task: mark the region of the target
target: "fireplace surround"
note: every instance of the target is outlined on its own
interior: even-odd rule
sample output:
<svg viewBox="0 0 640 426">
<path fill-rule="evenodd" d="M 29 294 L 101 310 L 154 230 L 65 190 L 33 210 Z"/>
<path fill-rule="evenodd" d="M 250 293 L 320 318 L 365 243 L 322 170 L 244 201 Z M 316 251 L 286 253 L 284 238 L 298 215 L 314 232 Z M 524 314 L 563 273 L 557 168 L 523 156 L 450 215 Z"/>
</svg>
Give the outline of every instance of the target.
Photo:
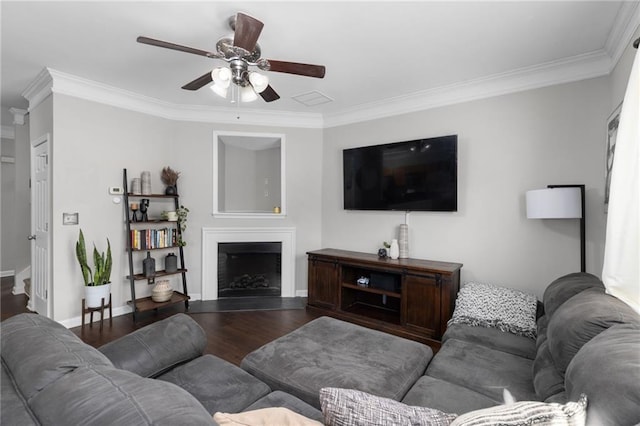
<svg viewBox="0 0 640 426">
<path fill-rule="evenodd" d="M 295 228 L 286 227 L 262 228 L 203 228 L 202 235 L 203 246 L 202 269 L 202 300 L 217 300 L 219 296 L 219 251 L 220 244 L 229 243 L 281 243 L 281 258 L 280 297 L 295 297 Z"/>
</svg>

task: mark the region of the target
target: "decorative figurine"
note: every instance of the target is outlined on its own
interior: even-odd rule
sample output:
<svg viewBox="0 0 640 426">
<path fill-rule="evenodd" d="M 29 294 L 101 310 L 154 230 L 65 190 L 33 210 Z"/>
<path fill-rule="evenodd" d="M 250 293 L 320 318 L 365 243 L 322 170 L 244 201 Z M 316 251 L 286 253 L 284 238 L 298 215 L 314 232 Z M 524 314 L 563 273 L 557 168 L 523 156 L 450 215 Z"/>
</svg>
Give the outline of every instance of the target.
<svg viewBox="0 0 640 426">
<path fill-rule="evenodd" d="M 141 220 L 139 221 L 145 222 L 149 221 L 148 220 L 148 216 L 147 211 L 149 206 L 150 200 L 148 199 L 142 199 L 140 203 L 139 209 L 141 214 Z"/>
</svg>

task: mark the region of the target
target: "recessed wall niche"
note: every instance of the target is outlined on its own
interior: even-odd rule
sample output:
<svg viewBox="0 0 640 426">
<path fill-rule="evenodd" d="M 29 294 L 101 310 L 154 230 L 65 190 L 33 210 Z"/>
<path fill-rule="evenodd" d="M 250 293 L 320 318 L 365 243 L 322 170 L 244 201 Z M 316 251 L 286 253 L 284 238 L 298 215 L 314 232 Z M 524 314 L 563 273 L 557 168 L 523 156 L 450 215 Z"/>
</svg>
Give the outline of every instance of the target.
<svg viewBox="0 0 640 426">
<path fill-rule="evenodd" d="M 285 137 L 281 134 L 248 133 L 240 132 L 215 132 L 213 144 L 214 186 L 214 197 L 213 215 L 219 217 L 282 217 L 286 214 L 285 191 Z"/>
</svg>

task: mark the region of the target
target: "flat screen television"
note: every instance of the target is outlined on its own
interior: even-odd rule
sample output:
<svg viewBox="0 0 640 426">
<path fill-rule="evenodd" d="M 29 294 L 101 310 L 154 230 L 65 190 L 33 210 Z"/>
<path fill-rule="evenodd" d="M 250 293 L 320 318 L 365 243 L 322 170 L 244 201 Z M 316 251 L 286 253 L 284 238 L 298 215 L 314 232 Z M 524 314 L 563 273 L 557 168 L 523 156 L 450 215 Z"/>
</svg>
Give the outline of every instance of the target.
<svg viewBox="0 0 640 426">
<path fill-rule="evenodd" d="M 344 208 L 348 210 L 388 210 L 411 211 L 457 211 L 457 135 L 446 136 L 347 149 L 343 150 L 344 198 Z"/>
</svg>

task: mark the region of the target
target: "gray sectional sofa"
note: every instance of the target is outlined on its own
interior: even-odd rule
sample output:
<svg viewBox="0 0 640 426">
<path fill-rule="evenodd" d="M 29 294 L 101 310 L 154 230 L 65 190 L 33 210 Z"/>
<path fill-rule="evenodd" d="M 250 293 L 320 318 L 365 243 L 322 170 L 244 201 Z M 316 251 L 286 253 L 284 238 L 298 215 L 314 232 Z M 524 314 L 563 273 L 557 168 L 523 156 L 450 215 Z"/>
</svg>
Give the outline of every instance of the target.
<svg viewBox="0 0 640 426">
<path fill-rule="evenodd" d="M 64 327 L 36 314 L 23 314 L 1 322 L 2 387 L 0 423 L 9 425 L 150 424 L 162 425 L 215 424 L 211 415 L 218 411 L 233 413 L 268 407 L 286 407 L 309 418 L 323 421 L 317 393 L 321 387 L 351 387 L 413 405 L 460 414 L 502 403 L 503 389 L 508 389 L 516 399 L 555 402 L 576 401 L 581 393 L 588 396 L 588 425 L 634 425 L 640 422 L 640 316 L 623 303 L 605 293 L 601 282 L 595 276 L 579 273 L 560 278 L 547 288 L 543 301 L 545 313 L 537 321 L 538 339 L 514 335 L 494 329 L 460 324 L 451 324 L 435 357 L 428 346 L 326 317 L 319 318 L 247 355 L 240 368 L 211 355 L 203 355 L 207 340 L 203 331 L 188 315 L 179 314 L 141 329 L 95 350 Z"/>
</svg>

